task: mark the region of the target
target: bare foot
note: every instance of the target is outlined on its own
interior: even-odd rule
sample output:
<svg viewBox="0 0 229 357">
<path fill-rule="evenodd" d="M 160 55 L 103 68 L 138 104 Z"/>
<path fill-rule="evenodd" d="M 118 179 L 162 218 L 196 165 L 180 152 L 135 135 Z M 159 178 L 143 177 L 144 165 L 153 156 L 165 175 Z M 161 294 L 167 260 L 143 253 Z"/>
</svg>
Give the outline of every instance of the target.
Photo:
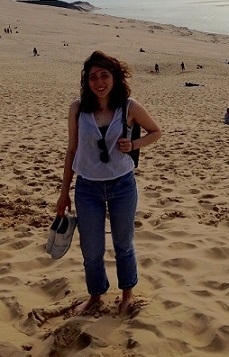
<svg viewBox="0 0 229 357">
<path fill-rule="evenodd" d="M 127 315 L 131 306 L 133 306 L 134 300 L 134 296 L 132 290 L 133 289 L 124 289 L 123 292 L 122 301 L 119 306 L 119 313 L 122 317 L 123 316 Z"/>
<path fill-rule="evenodd" d="M 91 295 L 88 300 L 85 301 L 81 303 L 72 309 L 71 314 L 71 316 L 75 316 L 80 315 L 85 311 L 90 309 L 93 305 L 100 301 L 100 295 Z"/>
</svg>

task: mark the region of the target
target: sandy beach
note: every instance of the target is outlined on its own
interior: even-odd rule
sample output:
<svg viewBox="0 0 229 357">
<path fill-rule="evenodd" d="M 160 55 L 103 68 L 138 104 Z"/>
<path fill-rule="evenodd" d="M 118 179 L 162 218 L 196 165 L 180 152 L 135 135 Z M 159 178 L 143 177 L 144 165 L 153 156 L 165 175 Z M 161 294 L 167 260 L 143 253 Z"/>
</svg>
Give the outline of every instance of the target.
<svg viewBox="0 0 229 357">
<path fill-rule="evenodd" d="M 229 126 L 223 124 L 223 116 L 229 104 L 228 93 L 229 63 L 229 36 L 203 33 L 173 26 L 116 18 L 71 10 L 1 0 L 0 21 L 0 144 L 1 148 L 0 219 L 0 357 L 210 357 L 225 357 L 229 355 L 229 243 L 228 239 L 229 221 Z M 50 226 L 55 214 L 55 206 L 60 190 L 67 139 L 67 116 L 70 103 L 79 96 L 80 73 L 84 60 L 97 48 L 127 62 L 132 69 L 132 96 L 144 104 L 163 129 L 163 136 L 156 144 L 141 150 L 140 165 L 136 170 L 139 198 L 135 224 L 136 232 L 135 242 L 139 273 L 139 282 L 135 289 L 136 301 L 130 314 L 124 318 L 118 317 L 118 305 L 121 294 L 117 287 L 114 256 L 108 225 L 107 230 L 106 266 L 111 286 L 101 305 L 82 316 L 68 318 L 68 309 L 87 297 L 82 259 L 76 230 L 71 248 L 63 258 L 55 261 L 44 251 Z M 153 72 L 156 61 L 160 67 L 158 75 Z M 185 87 L 187 81 L 201 86 Z M 180 61 L 185 63 L 185 71 L 181 72 Z M 38 56 L 33 56 L 33 47 L 38 49 Z M 73 200 L 74 180 L 70 191 Z M 12 33 L 3 32 L 10 26 Z"/>
</svg>

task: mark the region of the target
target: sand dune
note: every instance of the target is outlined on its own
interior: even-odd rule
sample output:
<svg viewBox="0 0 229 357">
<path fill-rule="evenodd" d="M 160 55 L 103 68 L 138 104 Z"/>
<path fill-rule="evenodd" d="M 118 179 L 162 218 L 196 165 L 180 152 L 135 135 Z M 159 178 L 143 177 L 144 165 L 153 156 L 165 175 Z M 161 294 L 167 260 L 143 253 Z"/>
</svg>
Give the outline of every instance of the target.
<svg viewBox="0 0 229 357">
<path fill-rule="evenodd" d="M 228 238 L 229 216 L 229 194 L 228 159 L 229 128 L 223 124 L 223 115 L 228 105 L 228 84 L 229 66 L 227 62 L 229 37 L 192 31 L 188 29 L 54 8 L 2 0 L 0 17 L 1 35 L 0 41 L 1 81 L 0 85 L 1 155 L 0 212 L 1 227 L 0 234 L 0 357 L 106 357 L 170 357 L 174 356 L 201 357 L 223 357 L 229 354 L 229 279 L 229 247 Z M 108 226 L 106 262 L 111 287 L 100 305 L 83 316 L 71 317 L 70 308 L 87 297 L 77 231 L 70 250 L 61 260 L 53 261 L 45 251 L 45 247 L 49 226 L 53 219 L 61 181 L 67 138 L 67 117 L 69 105 L 73 99 L 79 96 L 79 81 L 83 60 L 96 49 L 100 49 L 128 62 L 133 69 L 132 94 L 146 106 L 163 128 L 164 135 L 158 143 L 141 151 L 140 167 L 135 171 L 140 195 L 135 224 L 136 228 L 136 248 L 139 270 L 139 283 L 135 288 L 136 302 L 127 318 L 120 318 L 118 314 L 119 292 L 116 281 L 114 257 Z M 185 82 L 200 83 L 202 87 L 184 87 Z M 151 73 L 156 62 L 160 64 L 160 74 Z M 181 74 L 180 64 L 183 59 L 187 69 Z M 40 56 L 34 57 L 32 52 L 35 45 Z M 12 33 L 3 32 L 10 25 Z M 70 190 L 73 198 L 74 181 Z M 144 47 L 144 54 L 138 51 Z M 204 67 L 197 70 L 197 64 Z"/>
<path fill-rule="evenodd" d="M 56 0 L 16 0 L 19 2 L 23 2 L 28 4 L 32 4 L 45 6 L 49 6 L 63 8 L 75 10 L 80 11 L 90 11 L 96 8 L 88 2 L 77 1 L 69 3 L 64 1 Z"/>
</svg>

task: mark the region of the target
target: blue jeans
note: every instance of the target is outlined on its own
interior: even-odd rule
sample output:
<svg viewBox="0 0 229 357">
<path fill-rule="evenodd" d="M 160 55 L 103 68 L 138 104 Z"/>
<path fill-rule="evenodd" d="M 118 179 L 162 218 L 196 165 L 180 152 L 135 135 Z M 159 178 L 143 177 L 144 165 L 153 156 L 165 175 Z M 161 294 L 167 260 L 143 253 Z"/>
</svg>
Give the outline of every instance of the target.
<svg viewBox="0 0 229 357">
<path fill-rule="evenodd" d="M 134 232 L 134 221 L 137 203 L 137 193 L 136 184 L 133 171 L 123 176 L 113 180 L 103 181 L 91 181 L 78 176 L 76 181 L 75 196 L 75 201 L 78 220 L 78 226 L 80 238 L 80 246 L 83 254 L 87 288 L 90 295 L 100 295 L 105 293 L 109 287 L 109 282 L 106 274 L 104 257 L 105 251 L 105 227 L 106 211 L 108 208 L 113 243 L 115 254 L 118 283 L 119 289 L 126 289 L 134 287 L 137 283 L 137 266 L 133 244 Z"/>
</svg>

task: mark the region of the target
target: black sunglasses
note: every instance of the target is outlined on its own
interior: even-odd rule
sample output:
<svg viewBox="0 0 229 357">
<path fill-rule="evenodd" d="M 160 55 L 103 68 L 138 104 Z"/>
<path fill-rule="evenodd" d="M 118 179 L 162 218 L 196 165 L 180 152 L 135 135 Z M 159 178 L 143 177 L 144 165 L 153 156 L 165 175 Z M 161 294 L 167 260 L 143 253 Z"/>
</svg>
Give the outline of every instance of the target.
<svg viewBox="0 0 229 357">
<path fill-rule="evenodd" d="M 108 152 L 106 145 L 105 140 L 104 138 L 97 140 L 98 148 L 103 151 L 100 154 L 100 158 L 101 162 L 106 163 L 110 162 L 109 161 L 109 157 Z"/>
</svg>

